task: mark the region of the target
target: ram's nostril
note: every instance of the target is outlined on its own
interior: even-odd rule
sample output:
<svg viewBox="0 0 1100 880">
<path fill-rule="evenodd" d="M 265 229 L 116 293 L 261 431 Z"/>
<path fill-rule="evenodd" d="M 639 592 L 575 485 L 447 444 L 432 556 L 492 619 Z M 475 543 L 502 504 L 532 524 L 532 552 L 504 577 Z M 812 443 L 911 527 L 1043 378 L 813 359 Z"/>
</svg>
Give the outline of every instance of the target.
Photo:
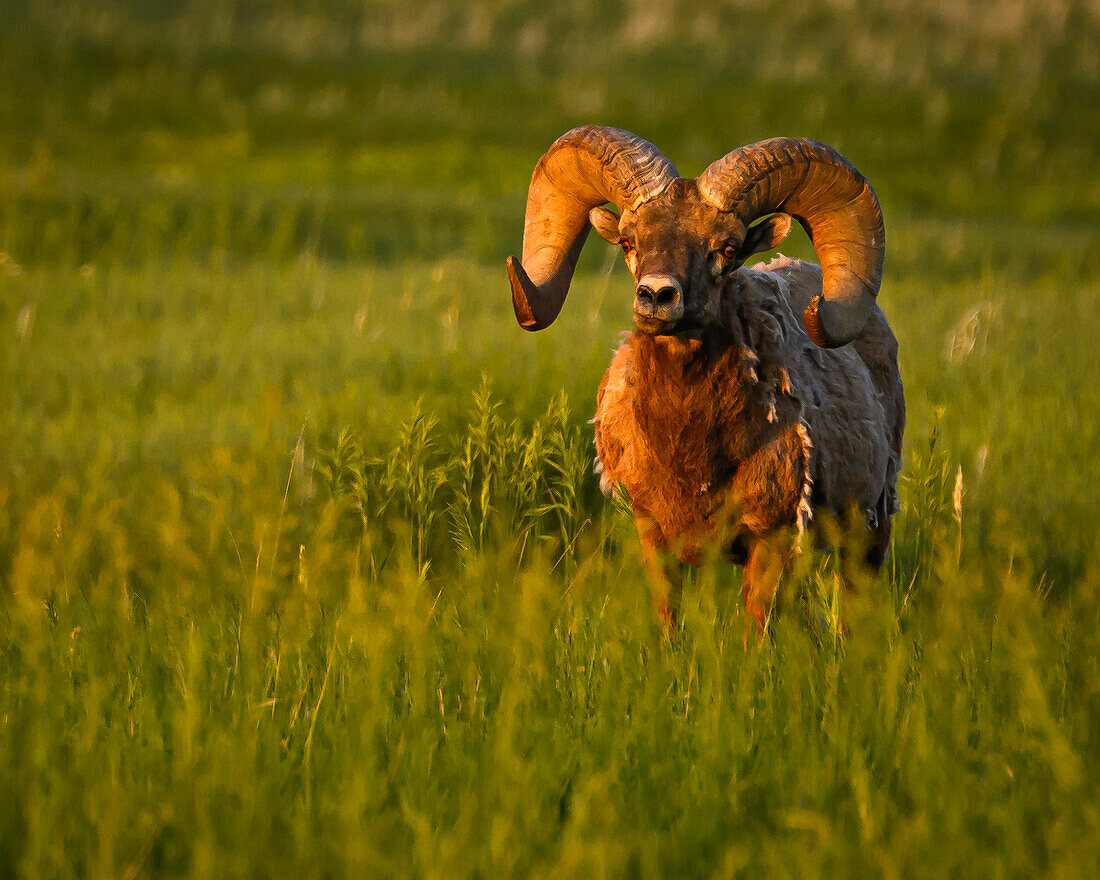
<svg viewBox="0 0 1100 880">
<path fill-rule="evenodd" d="M 677 304 L 679 297 L 679 293 L 675 288 L 668 286 L 660 289 L 656 294 L 655 299 L 656 305 L 660 307 L 673 306 Z"/>
<path fill-rule="evenodd" d="M 646 275 L 638 280 L 635 290 L 635 312 L 644 315 L 658 315 L 664 320 L 678 320 L 684 311 L 684 295 L 681 284 L 675 276 L 667 273 L 655 273 Z"/>
</svg>

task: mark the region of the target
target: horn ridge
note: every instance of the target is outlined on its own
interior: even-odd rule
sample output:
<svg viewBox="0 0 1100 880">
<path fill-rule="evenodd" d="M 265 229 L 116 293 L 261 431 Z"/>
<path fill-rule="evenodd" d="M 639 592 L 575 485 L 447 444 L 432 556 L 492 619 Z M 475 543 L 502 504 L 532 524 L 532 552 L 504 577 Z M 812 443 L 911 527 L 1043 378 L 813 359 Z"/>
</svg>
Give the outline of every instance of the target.
<svg viewBox="0 0 1100 880">
<path fill-rule="evenodd" d="M 572 129 L 557 139 L 540 161 L 547 162 L 561 150 L 575 149 L 589 152 L 607 172 L 610 179 L 604 182 L 609 190 L 607 199 L 622 210 L 634 210 L 641 204 L 659 196 L 679 174 L 674 165 L 651 143 L 628 131 L 611 127 L 587 125 Z"/>
</svg>

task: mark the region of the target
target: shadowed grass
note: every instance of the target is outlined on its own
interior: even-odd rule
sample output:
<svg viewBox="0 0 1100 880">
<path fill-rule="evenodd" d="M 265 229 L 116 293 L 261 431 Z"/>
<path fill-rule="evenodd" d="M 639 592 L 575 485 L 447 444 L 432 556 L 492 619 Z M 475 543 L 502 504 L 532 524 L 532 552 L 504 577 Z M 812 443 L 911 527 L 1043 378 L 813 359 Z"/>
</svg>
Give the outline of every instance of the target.
<svg viewBox="0 0 1100 880">
<path fill-rule="evenodd" d="M 675 644 L 659 643 L 645 596 L 643 569 L 628 518 L 616 508 L 572 502 L 586 481 L 561 466 L 581 439 L 558 403 L 529 432 L 561 436 L 514 464 L 486 454 L 517 437 L 483 390 L 474 401 L 467 434 L 432 438 L 432 420 L 414 412 L 391 451 L 367 460 L 349 434 L 319 456 L 312 498 L 297 463 L 285 498 L 276 485 L 248 485 L 247 464 L 220 453 L 197 463 L 182 492 L 163 476 L 124 498 L 62 483 L 20 523 L 3 623 L 5 787 L 20 794 L 5 811 L 6 858 L 29 874 L 159 875 L 359 872 L 396 876 L 711 874 L 740 869 L 749 876 L 884 872 L 912 875 L 1081 872 L 1097 829 L 1095 713 L 1098 705 L 1096 581 L 1089 575 L 1065 602 L 1043 601 L 1043 581 L 1027 564 L 954 553 L 952 502 L 931 464 L 915 465 L 889 577 L 847 603 L 852 634 L 839 645 L 818 643 L 791 595 L 768 640 L 743 653 L 732 569 L 703 568 L 687 596 L 682 634 Z M 807 557 L 800 589 L 811 599 L 832 576 Z M 495 478 L 490 461 L 515 470 L 507 483 Z"/>
</svg>

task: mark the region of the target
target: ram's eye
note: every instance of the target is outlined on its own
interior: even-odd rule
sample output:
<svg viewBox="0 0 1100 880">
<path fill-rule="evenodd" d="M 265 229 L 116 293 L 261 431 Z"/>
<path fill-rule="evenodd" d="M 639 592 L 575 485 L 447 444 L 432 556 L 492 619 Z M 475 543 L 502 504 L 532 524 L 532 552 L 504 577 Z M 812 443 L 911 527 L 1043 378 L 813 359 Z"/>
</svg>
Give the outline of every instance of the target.
<svg viewBox="0 0 1100 880">
<path fill-rule="evenodd" d="M 736 246 L 732 244 L 727 244 L 721 251 L 722 255 L 727 259 L 732 261 L 736 259 L 737 257 L 738 250 Z"/>
<path fill-rule="evenodd" d="M 620 245 L 625 253 L 630 253 L 634 249 L 632 244 L 626 240 L 620 241 Z"/>
</svg>

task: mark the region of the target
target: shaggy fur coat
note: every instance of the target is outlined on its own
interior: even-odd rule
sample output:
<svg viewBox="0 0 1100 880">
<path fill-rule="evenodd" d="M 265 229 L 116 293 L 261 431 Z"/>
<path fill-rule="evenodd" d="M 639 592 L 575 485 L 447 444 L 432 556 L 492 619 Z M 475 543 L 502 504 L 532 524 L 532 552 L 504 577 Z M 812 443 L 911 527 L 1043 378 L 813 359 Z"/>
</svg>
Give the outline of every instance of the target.
<svg viewBox="0 0 1100 880">
<path fill-rule="evenodd" d="M 808 301 L 822 286 L 819 266 L 781 257 L 766 265 L 740 269 L 728 278 L 713 323 L 691 334 L 655 337 L 636 332 L 626 335 L 599 387 L 595 427 L 597 466 L 604 490 L 626 489 L 644 542 L 673 551 L 685 562 L 698 563 L 706 546 L 718 538 L 737 557 L 742 538 L 789 528 L 801 531 L 817 509 L 844 518 L 854 506 L 863 514 L 873 534 L 870 561 L 888 545 L 890 516 L 895 512 L 904 410 L 895 339 L 881 310 L 875 305 L 860 339 L 839 349 L 821 349 L 807 337 L 801 318 Z"/>
</svg>

